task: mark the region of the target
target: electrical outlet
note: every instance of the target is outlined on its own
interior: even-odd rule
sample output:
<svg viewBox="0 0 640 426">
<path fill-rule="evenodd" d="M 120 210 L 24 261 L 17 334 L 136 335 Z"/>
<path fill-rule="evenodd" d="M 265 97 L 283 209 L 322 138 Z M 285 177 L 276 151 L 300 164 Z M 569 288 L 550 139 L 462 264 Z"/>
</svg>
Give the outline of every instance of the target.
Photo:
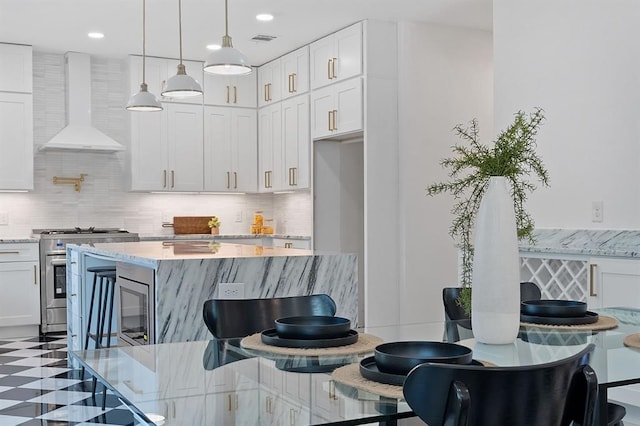
<svg viewBox="0 0 640 426">
<path fill-rule="evenodd" d="M 8 214 L 6 211 L 2 211 L 1 213 L 0 211 L 0 225 L 8 225 Z"/>
<path fill-rule="evenodd" d="M 218 288 L 218 299 L 244 299 L 245 295 L 245 283 L 219 283 Z"/>
<path fill-rule="evenodd" d="M 592 222 L 603 222 L 603 202 L 601 201 L 593 201 L 592 204 Z"/>
<path fill-rule="evenodd" d="M 235 222 L 237 223 L 241 223 L 243 220 L 243 214 L 241 210 L 239 211 L 237 211 L 236 214 Z"/>
</svg>

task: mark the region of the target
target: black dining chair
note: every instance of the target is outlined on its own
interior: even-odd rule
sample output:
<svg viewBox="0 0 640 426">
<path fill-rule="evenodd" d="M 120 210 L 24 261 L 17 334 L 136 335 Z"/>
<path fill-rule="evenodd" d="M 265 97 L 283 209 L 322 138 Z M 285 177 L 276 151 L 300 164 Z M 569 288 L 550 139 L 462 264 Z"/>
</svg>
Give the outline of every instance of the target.
<svg viewBox="0 0 640 426">
<path fill-rule="evenodd" d="M 445 315 L 445 340 L 449 342 L 456 342 L 464 338 L 469 338 L 473 337 L 471 330 L 471 321 L 470 316 L 466 314 L 463 307 L 459 305 L 457 300 L 462 290 L 462 287 L 444 287 L 442 292 Z M 534 282 L 520 282 L 520 289 L 521 301 L 532 300 L 541 300 L 541 290 Z"/>
<path fill-rule="evenodd" d="M 445 315 L 445 341 L 450 342 L 456 342 L 462 339 L 473 337 L 470 317 L 465 312 L 463 307 L 458 304 L 457 300 L 462 289 L 461 287 L 448 287 L 443 289 L 443 299 Z M 624 406 L 610 402 L 607 403 L 607 426 L 622 426 L 622 420 L 626 414 L 626 410 Z M 534 300 L 541 300 L 541 290 L 534 282 L 521 282 L 521 301 Z"/>
<path fill-rule="evenodd" d="M 578 353 L 568 358 L 544 364 L 514 367 L 487 367 L 483 366 L 427 363 L 417 366 L 408 374 L 403 387 L 405 400 L 418 417 L 430 426 L 493 426 L 498 425 L 521 426 L 567 426 L 574 422 L 584 425 L 593 425 L 597 396 L 597 376 L 587 362 L 595 346 L 591 344 Z"/>
<path fill-rule="evenodd" d="M 212 368 L 245 358 L 231 347 L 238 346 L 241 339 L 252 334 L 275 327 L 274 321 L 279 318 L 294 316 L 307 316 L 311 315 L 326 316 L 334 316 L 336 312 L 336 305 L 333 299 L 325 294 L 274 298 L 246 299 L 211 299 L 204 302 L 203 309 L 203 316 L 205 324 L 212 334 L 214 339 L 210 346 L 215 345 L 215 351 L 211 347 L 205 355 L 204 363 L 206 368 Z"/>
</svg>

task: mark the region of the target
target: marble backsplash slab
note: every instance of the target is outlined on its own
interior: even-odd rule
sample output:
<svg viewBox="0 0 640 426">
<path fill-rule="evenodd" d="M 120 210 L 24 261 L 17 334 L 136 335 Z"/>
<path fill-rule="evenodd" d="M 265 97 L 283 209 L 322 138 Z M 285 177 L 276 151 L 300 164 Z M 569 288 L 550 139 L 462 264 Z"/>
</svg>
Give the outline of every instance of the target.
<svg viewBox="0 0 640 426">
<path fill-rule="evenodd" d="M 535 244 L 531 244 L 527 241 L 520 241 L 520 252 L 541 253 L 555 253 L 584 255 L 640 258 L 640 230 L 608 230 L 586 229 L 536 229 L 534 232 Z"/>
</svg>

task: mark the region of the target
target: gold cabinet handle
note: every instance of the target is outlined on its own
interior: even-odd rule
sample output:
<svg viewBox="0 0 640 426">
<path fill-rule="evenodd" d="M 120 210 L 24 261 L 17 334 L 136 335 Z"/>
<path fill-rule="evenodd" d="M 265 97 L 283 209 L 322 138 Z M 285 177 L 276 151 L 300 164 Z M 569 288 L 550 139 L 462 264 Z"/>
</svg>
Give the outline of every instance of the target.
<svg viewBox="0 0 640 426">
<path fill-rule="evenodd" d="M 292 248 L 292 243 L 288 242 L 287 244 L 286 242 L 284 247 L 287 248 Z"/>
<path fill-rule="evenodd" d="M 292 92 L 295 93 L 297 92 L 296 78 L 297 74 L 296 73 L 292 73 Z"/>
<path fill-rule="evenodd" d="M 267 396 L 266 399 L 265 409 L 267 413 L 271 414 L 272 412 L 272 398 L 269 396 Z"/>
<path fill-rule="evenodd" d="M 226 103 L 229 103 L 230 101 L 230 88 L 227 84 L 226 89 Z"/>
<path fill-rule="evenodd" d="M 293 170 L 293 185 L 296 186 L 297 186 L 297 167 L 294 167 Z"/>
<path fill-rule="evenodd" d="M 34 275 L 34 285 L 37 285 L 37 266 L 35 265 L 33 265 Z"/>
<path fill-rule="evenodd" d="M 597 264 L 591 264 L 589 265 L 590 271 L 590 296 L 592 297 L 596 297 L 597 295 L 596 291 L 595 290 L 595 277 L 597 266 Z"/>
<path fill-rule="evenodd" d="M 333 400 L 337 400 L 335 385 L 335 383 L 333 380 L 329 380 L 329 399 Z"/>
<path fill-rule="evenodd" d="M 327 75 L 328 79 L 332 79 L 331 71 L 332 67 L 332 59 L 330 59 L 328 60 L 327 71 Z"/>
<path fill-rule="evenodd" d="M 0 254 L 20 254 L 20 252 L 18 251 L 0 251 Z"/>
<path fill-rule="evenodd" d="M 268 188 L 272 188 L 271 177 L 272 171 L 268 171 Z"/>
<path fill-rule="evenodd" d="M 330 131 L 332 130 L 332 126 L 331 122 L 332 118 L 332 111 L 328 111 L 328 130 Z"/>
<path fill-rule="evenodd" d="M 268 89 L 268 84 L 264 84 L 264 95 L 263 97 L 265 102 L 268 101 L 267 90 L 268 90 L 267 87 Z"/>
<path fill-rule="evenodd" d="M 175 172 L 173 169 L 171 172 L 171 188 L 173 189 L 175 186 Z"/>
<path fill-rule="evenodd" d="M 296 424 L 295 421 L 295 409 L 291 408 L 290 409 L 290 426 L 294 426 Z"/>
<path fill-rule="evenodd" d="M 230 172 L 226 172 L 226 187 L 229 188 L 230 188 Z"/>
<path fill-rule="evenodd" d="M 237 86 L 234 85 L 234 103 L 237 104 Z"/>
<path fill-rule="evenodd" d="M 234 174 L 234 189 L 237 189 L 238 185 L 238 179 L 237 172 L 233 172 Z"/>
<path fill-rule="evenodd" d="M 333 110 L 333 125 L 332 130 L 336 131 L 338 130 L 337 125 L 337 110 Z"/>
<path fill-rule="evenodd" d="M 332 79 L 338 78 L 337 77 L 335 70 L 335 65 L 337 61 L 337 58 L 333 58 L 332 63 Z"/>
<path fill-rule="evenodd" d="M 228 411 L 232 411 L 232 401 L 231 394 L 229 394 L 228 397 Z"/>
<path fill-rule="evenodd" d="M 293 184 L 293 168 L 289 168 L 289 185 L 292 186 Z"/>
<path fill-rule="evenodd" d="M 268 188 L 268 171 L 265 171 L 264 174 L 264 188 Z"/>
<path fill-rule="evenodd" d="M 163 188 L 166 188 L 167 186 L 167 170 L 164 170 L 163 173 Z"/>
</svg>

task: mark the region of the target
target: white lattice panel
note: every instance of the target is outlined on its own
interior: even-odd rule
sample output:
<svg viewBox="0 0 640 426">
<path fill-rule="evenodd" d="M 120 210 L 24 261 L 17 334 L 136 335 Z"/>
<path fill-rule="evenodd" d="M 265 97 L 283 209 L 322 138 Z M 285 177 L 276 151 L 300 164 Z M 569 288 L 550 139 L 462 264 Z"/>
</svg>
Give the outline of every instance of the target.
<svg viewBox="0 0 640 426">
<path fill-rule="evenodd" d="M 521 281 L 530 281 L 536 283 L 541 289 L 543 299 L 555 299 L 587 301 L 588 275 L 588 261 L 584 260 L 568 259 L 557 259 L 526 257 L 521 257 Z"/>
</svg>

